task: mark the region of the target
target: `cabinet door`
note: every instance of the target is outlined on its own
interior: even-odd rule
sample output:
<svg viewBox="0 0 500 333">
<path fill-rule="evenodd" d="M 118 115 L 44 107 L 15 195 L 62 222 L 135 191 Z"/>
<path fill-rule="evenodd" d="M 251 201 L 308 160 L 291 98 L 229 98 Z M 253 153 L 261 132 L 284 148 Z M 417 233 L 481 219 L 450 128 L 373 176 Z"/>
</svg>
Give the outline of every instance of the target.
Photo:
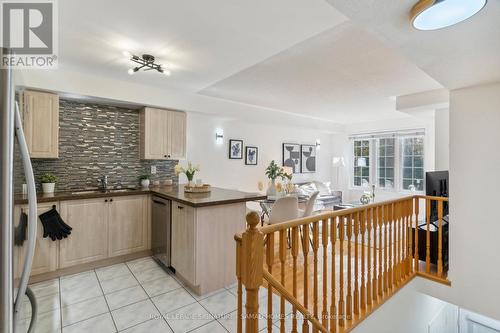
<svg viewBox="0 0 500 333">
<path fill-rule="evenodd" d="M 66 201 L 60 202 L 60 209 L 61 215 L 64 221 L 73 228 L 71 235 L 67 238 L 60 241 L 60 251 L 59 256 L 60 268 L 62 268 L 93 261 L 107 258 L 108 254 L 108 199 L 100 198 L 93 199 Z"/>
<path fill-rule="evenodd" d="M 172 265 L 181 276 L 193 285 L 197 285 L 196 277 L 195 262 L 196 245 L 195 242 L 196 237 L 195 218 L 195 209 L 191 207 L 174 202 L 172 202 L 172 212 L 171 261 Z"/>
<path fill-rule="evenodd" d="M 148 203 L 147 196 L 124 196 L 110 199 L 109 206 L 109 256 L 116 256 L 146 250 L 148 247 Z"/>
<path fill-rule="evenodd" d="M 33 261 L 31 275 L 35 275 L 56 270 L 58 266 L 58 241 L 53 241 L 49 238 L 43 238 L 43 226 L 40 220 L 37 217 L 37 233 L 34 258 Z M 27 239 L 22 247 L 14 246 L 16 266 L 15 277 L 20 277 L 24 265 L 27 248 Z M 24 205 L 22 206 L 16 206 L 14 214 L 15 224 L 16 228 L 19 224 L 21 210 L 28 214 L 28 207 Z M 56 203 L 39 203 L 37 209 L 37 216 L 51 209 L 53 205 L 56 205 L 56 209 L 58 208 Z M 27 235 L 27 229 L 26 231 L 26 237 Z"/>
<path fill-rule="evenodd" d="M 168 112 L 164 110 L 149 108 L 145 108 L 141 110 L 140 117 L 140 135 L 141 159 L 168 159 L 168 154 L 167 141 L 168 143 L 167 134 Z"/>
<path fill-rule="evenodd" d="M 186 156 L 186 114 L 183 112 L 177 112 L 173 111 L 169 113 L 169 141 L 168 145 L 171 159 L 184 159 Z"/>
<path fill-rule="evenodd" d="M 23 126 L 30 155 L 33 158 L 58 158 L 59 124 L 59 97 L 54 94 L 30 91 L 23 92 Z"/>
</svg>

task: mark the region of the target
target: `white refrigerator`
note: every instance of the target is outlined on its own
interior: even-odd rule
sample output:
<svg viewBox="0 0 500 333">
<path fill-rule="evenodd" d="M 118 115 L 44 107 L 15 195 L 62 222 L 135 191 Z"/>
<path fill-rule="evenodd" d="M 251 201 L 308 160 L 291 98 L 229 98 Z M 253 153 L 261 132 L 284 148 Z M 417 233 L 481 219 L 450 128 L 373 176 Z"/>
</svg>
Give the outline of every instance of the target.
<svg viewBox="0 0 500 333">
<path fill-rule="evenodd" d="M 25 294 L 28 298 L 32 307 L 31 320 L 28 332 L 35 332 L 37 308 L 35 296 L 27 286 L 31 270 L 35 247 L 37 226 L 37 214 L 35 181 L 27 147 L 22 128 L 21 119 L 18 106 L 15 100 L 15 94 L 13 76 L 13 70 L 8 68 L 0 68 L 0 134 L 1 138 L 0 147 L 0 214 L 1 218 L 0 229 L 0 333 L 23 333 L 19 327 L 16 328 L 16 318 L 20 318 L 22 309 L 21 305 Z M 13 179 L 14 169 L 14 142 L 17 141 L 22 160 L 27 185 L 28 207 L 28 216 L 25 241 L 26 255 L 18 261 L 14 259 L 13 253 L 14 223 L 13 219 L 14 201 L 13 197 L 14 189 Z M 0 59 L 11 54 L 8 49 L 0 47 Z M 14 271 L 18 271 L 22 266 L 22 272 L 19 278 L 14 279 Z"/>
</svg>

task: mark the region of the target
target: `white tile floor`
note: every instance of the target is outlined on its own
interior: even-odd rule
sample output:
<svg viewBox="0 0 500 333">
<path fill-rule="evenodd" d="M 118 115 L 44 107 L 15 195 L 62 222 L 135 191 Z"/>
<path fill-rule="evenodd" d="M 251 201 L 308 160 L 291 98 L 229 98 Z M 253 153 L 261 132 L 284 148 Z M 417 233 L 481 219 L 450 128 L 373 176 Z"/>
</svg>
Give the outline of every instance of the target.
<svg viewBox="0 0 500 333">
<path fill-rule="evenodd" d="M 36 333 L 118 332 L 137 333 L 173 332 L 178 333 L 190 332 L 197 333 L 236 333 L 236 287 L 232 286 L 200 297 L 184 286 L 173 275 L 166 272 L 151 258 L 143 258 L 128 262 L 36 284 L 31 286 L 37 298 L 39 310 Z M 20 325 L 27 331 L 31 309 L 26 298 L 22 318 Z M 267 324 L 265 320 L 260 320 L 259 327 L 264 330 Z M 265 314 L 265 306 L 261 306 L 261 312 Z M 263 292 L 261 296 L 265 297 L 267 293 Z M 273 331 L 278 328 L 273 326 Z"/>
</svg>

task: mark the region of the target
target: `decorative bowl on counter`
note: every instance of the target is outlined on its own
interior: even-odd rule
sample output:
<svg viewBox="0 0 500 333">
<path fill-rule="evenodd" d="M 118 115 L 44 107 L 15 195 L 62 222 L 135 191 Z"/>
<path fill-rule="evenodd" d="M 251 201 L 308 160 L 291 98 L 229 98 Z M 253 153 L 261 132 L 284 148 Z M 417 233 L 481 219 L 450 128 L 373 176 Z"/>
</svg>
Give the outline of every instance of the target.
<svg viewBox="0 0 500 333">
<path fill-rule="evenodd" d="M 184 191 L 188 193 L 206 193 L 211 191 L 211 186 L 208 184 L 204 184 L 200 186 L 193 186 L 185 185 L 184 187 Z"/>
</svg>

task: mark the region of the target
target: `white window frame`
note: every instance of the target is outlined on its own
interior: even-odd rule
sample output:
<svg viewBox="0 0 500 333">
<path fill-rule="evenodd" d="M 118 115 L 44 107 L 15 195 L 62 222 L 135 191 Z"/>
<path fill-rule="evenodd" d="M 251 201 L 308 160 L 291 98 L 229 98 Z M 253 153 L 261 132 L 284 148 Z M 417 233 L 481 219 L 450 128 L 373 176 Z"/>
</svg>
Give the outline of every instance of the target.
<svg viewBox="0 0 500 333">
<path fill-rule="evenodd" d="M 369 189 L 373 183 L 377 190 L 390 192 L 413 193 L 425 193 L 425 186 L 426 158 L 425 154 L 426 148 L 426 138 L 424 129 L 419 129 L 415 130 L 408 130 L 373 133 L 368 133 L 349 136 L 351 142 L 350 169 L 349 176 L 351 189 L 362 190 Z M 411 138 L 414 137 L 419 137 L 423 138 L 423 177 L 424 184 L 422 191 L 411 191 L 403 188 L 403 142 L 405 138 Z M 394 188 L 380 187 L 379 182 L 379 140 L 385 138 L 395 138 L 394 155 Z M 359 186 L 354 184 L 354 164 L 355 160 L 354 151 L 354 141 L 368 140 L 370 153 L 369 180 L 369 187 Z"/>
</svg>

